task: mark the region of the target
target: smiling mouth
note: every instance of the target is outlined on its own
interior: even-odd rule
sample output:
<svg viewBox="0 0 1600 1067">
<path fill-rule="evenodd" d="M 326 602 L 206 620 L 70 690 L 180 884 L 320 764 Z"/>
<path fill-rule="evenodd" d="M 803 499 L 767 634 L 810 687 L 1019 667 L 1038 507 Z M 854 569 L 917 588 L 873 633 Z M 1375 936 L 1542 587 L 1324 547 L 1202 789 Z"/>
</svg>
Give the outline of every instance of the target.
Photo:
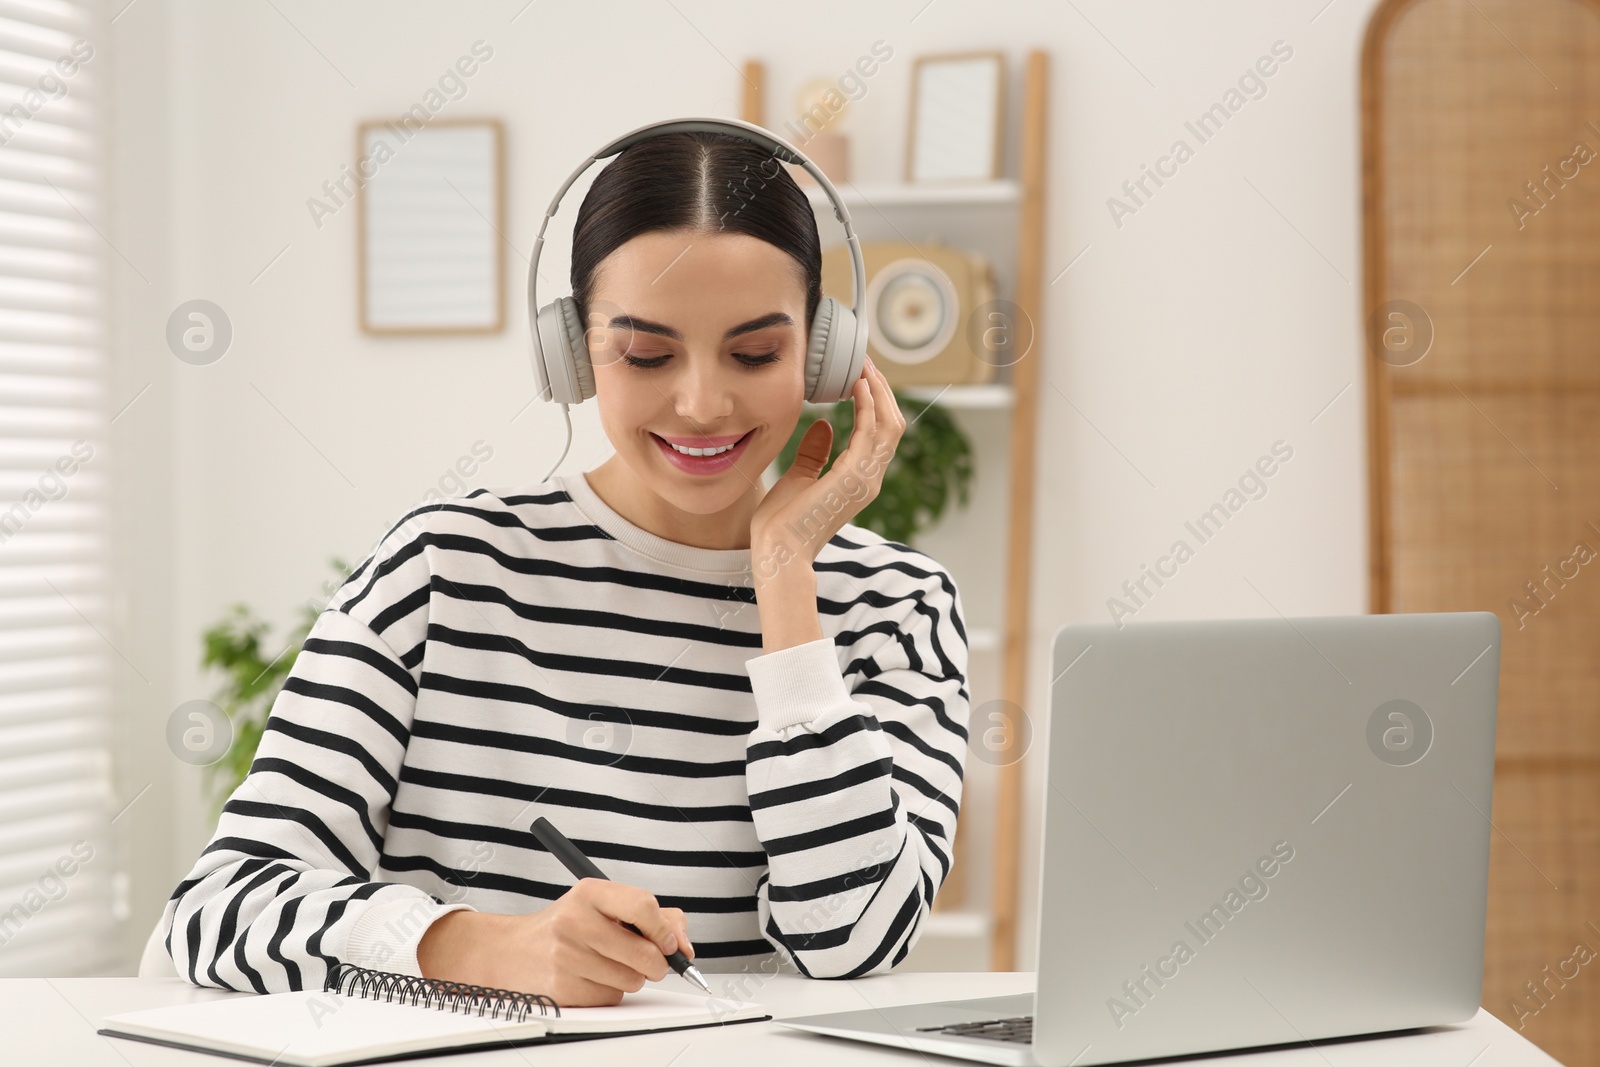
<svg viewBox="0 0 1600 1067">
<path fill-rule="evenodd" d="M 755 431 L 753 429 L 727 445 L 720 447 L 719 451 L 704 455 L 695 456 L 689 453 L 679 451 L 672 443 L 659 435 L 652 432 L 651 436 L 663 445 L 688 458 L 711 458 L 736 449 L 746 442 Z"/>
</svg>

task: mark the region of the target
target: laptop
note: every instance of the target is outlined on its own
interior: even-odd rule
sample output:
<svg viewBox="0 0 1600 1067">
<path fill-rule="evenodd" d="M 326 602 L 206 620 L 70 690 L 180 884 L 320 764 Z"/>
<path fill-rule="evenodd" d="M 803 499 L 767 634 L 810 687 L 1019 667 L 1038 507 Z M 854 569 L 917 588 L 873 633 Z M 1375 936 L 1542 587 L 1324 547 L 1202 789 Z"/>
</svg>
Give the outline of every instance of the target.
<svg viewBox="0 0 1600 1067">
<path fill-rule="evenodd" d="M 996 1064 L 1088 1065 L 1368 1035 L 1469 1020 L 1481 1003 L 1500 634 L 1494 613 L 1468 612 L 1063 626 L 1053 638 L 1034 993 L 775 1019 L 794 1029 Z"/>
</svg>

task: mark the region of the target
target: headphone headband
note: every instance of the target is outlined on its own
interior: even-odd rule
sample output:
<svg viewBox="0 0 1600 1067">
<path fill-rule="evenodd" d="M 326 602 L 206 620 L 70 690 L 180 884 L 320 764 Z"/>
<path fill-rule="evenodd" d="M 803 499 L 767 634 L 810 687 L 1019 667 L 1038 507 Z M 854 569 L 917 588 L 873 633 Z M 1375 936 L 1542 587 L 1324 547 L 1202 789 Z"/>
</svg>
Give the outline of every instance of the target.
<svg viewBox="0 0 1600 1067">
<path fill-rule="evenodd" d="M 645 125 L 619 137 L 595 154 L 595 158 L 602 158 L 615 154 L 639 141 L 665 133 L 685 131 L 692 132 L 733 132 L 730 128 L 735 122 L 747 138 L 766 148 L 785 162 L 803 166 L 806 160 L 795 150 L 761 127 L 738 120 L 718 119 L 678 119 L 661 121 Z"/>
<path fill-rule="evenodd" d="M 760 126 L 740 120 L 714 117 L 697 117 L 657 121 L 639 127 L 609 142 L 576 168 L 559 187 L 540 224 L 530 258 L 528 301 L 536 359 L 539 365 L 544 365 L 543 347 L 537 323 L 539 306 L 536 293 L 538 266 L 547 226 L 568 189 L 595 162 L 618 153 L 638 142 L 660 134 L 683 131 L 696 132 L 721 132 L 742 137 L 761 146 L 782 162 L 801 166 L 815 178 L 832 203 L 835 216 L 844 228 L 853 271 L 852 311 L 855 319 L 854 349 L 859 352 L 865 346 L 866 318 L 864 313 L 866 278 L 862 252 L 846 206 L 832 183 L 816 164 L 788 142 Z"/>
</svg>

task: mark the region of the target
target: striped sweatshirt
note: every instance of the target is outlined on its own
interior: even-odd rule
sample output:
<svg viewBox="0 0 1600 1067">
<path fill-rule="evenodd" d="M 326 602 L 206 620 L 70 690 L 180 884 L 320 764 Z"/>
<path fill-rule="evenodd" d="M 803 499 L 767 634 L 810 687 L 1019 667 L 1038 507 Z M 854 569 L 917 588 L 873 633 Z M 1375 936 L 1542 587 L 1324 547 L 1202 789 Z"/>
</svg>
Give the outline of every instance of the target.
<svg viewBox="0 0 1600 1067">
<path fill-rule="evenodd" d="M 967 642 L 959 594 L 949 574 L 927 555 L 849 523 L 821 548 L 814 563 L 822 639 L 764 654 L 748 549 L 712 550 L 670 541 L 624 520 L 579 473 L 505 491 L 483 488 L 408 511 L 343 582 L 315 622 L 273 704 L 250 772 L 226 802 L 212 838 L 164 907 L 161 933 L 179 973 L 195 984 L 261 992 L 317 988 L 337 961 L 420 977 L 416 944 L 437 916 L 461 908 L 516 914 L 535 912 L 570 890 L 574 879 L 529 831 L 544 815 L 615 880 L 650 890 L 664 906 L 682 908 L 702 971 L 853 977 L 889 971 L 913 948 L 951 862 L 968 731 Z"/>
</svg>

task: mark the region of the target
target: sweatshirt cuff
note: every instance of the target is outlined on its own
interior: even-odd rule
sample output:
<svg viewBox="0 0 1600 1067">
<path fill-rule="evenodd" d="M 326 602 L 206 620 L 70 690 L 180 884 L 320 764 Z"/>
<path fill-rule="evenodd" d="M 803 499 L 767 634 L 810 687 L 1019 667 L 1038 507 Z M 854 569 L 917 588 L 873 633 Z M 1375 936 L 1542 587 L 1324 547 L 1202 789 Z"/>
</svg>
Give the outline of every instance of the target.
<svg viewBox="0 0 1600 1067">
<path fill-rule="evenodd" d="M 417 948 L 424 934 L 434 920 L 447 913 L 459 910 L 477 910 L 464 903 L 441 904 L 419 891 L 419 895 L 371 903 L 358 917 L 347 940 L 342 960 L 355 966 L 422 978 L 417 956 Z"/>
<path fill-rule="evenodd" d="M 758 714 L 758 726 L 775 731 L 808 723 L 830 713 L 851 710 L 855 704 L 842 676 L 832 638 L 825 637 L 747 660 L 746 666 Z"/>
</svg>

